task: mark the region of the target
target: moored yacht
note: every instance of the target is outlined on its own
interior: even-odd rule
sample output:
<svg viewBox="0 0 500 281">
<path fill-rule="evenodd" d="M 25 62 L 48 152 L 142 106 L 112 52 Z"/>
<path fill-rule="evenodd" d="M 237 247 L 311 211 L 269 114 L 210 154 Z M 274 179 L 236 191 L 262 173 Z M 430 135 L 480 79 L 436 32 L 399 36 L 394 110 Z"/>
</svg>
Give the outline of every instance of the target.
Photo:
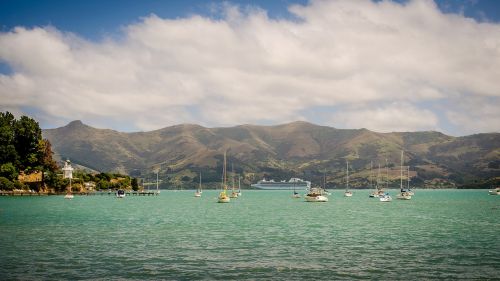
<svg viewBox="0 0 500 281">
<path fill-rule="evenodd" d="M 124 198 L 126 195 L 124 190 L 120 189 L 118 191 L 117 189 L 116 196 L 118 198 Z"/>
<path fill-rule="evenodd" d="M 344 193 L 344 197 L 352 197 L 353 193 L 349 190 L 349 168 L 348 161 L 346 161 L 346 189 Z"/>
<path fill-rule="evenodd" d="M 404 153 L 405 152 L 401 151 L 401 157 L 400 176 L 400 192 L 396 197 L 397 199 L 404 200 L 411 200 L 412 196 L 410 195 L 408 191 L 403 188 L 403 167 L 404 157 Z"/>
<path fill-rule="evenodd" d="M 390 202 L 392 201 L 392 197 L 388 194 L 390 193 L 387 193 L 383 194 L 383 195 L 379 197 L 379 200 L 382 202 Z"/>
<path fill-rule="evenodd" d="M 223 170 L 222 189 L 220 193 L 219 194 L 217 203 L 229 203 L 230 201 L 230 197 L 227 195 L 226 190 L 227 192 L 226 175 L 226 152 L 224 152 L 224 159 Z"/>
<path fill-rule="evenodd" d="M 489 195 L 500 195 L 500 187 L 496 187 L 495 189 L 491 190 L 489 190 Z"/>
<path fill-rule="evenodd" d="M 326 202 L 328 201 L 328 197 L 324 195 L 324 192 L 322 188 L 321 188 L 311 187 L 308 192 L 305 196 L 305 200 L 308 202 Z"/>
</svg>

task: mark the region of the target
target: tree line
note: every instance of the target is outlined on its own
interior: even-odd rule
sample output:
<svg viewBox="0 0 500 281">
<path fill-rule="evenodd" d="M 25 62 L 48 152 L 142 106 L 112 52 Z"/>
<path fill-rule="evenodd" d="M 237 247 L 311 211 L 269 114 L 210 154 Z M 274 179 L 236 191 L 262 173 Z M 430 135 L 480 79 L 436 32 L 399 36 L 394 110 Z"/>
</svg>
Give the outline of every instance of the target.
<svg viewBox="0 0 500 281">
<path fill-rule="evenodd" d="M 0 190 L 11 190 L 18 189 L 22 190 L 31 189 L 37 191 L 45 188 L 49 188 L 57 192 L 64 191 L 69 184 L 69 179 L 62 179 L 60 168 L 54 160 L 51 144 L 47 139 L 43 139 L 42 135 L 42 131 L 37 121 L 29 117 L 23 115 L 17 120 L 11 112 L 0 112 Z M 74 174 L 76 187 L 81 184 L 80 188 L 84 187 L 82 183 L 91 181 L 96 183 L 95 189 L 110 189 L 127 188 L 131 187 L 135 190 L 138 190 L 137 180 L 123 175 L 107 173 L 101 173 L 95 175 L 76 170 Z M 42 178 L 40 182 L 33 184 L 20 181 L 18 176 L 22 173 L 28 175 L 34 173 L 40 173 Z"/>
</svg>

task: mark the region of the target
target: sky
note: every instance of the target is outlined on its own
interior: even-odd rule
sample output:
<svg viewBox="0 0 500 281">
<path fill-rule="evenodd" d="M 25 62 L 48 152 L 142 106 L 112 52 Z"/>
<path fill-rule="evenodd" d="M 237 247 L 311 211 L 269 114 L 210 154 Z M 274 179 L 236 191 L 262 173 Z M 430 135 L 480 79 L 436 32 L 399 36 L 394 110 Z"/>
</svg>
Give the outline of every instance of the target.
<svg viewBox="0 0 500 281">
<path fill-rule="evenodd" d="M 153 130 L 184 123 L 199 124 L 208 127 L 234 126 L 242 124 L 275 125 L 299 120 L 339 128 L 365 128 L 379 132 L 434 130 L 456 136 L 500 131 L 500 0 L 429 0 L 389 1 L 351 0 L 203 1 L 195 0 L 173 1 L 145 0 L 72 1 L 52 0 L 44 1 L 0 0 L 0 110 L 35 118 L 43 128 L 60 127 L 75 119 L 92 126 L 128 132 Z"/>
</svg>

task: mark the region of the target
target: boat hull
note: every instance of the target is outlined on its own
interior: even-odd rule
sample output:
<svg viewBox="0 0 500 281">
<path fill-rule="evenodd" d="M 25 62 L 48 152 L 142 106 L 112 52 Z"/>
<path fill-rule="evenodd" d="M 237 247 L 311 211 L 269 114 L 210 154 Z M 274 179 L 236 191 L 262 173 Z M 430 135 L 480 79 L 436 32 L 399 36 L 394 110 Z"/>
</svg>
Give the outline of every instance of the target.
<svg viewBox="0 0 500 281">
<path fill-rule="evenodd" d="M 489 195 L 500 195 L 500 191 L 494 190 L 489 190 Z"/>
<path fill-rule="evenodd" d="M 390 202 L 392 201 L 392 197 L 390 196 L 384 196 L 379 198 L 380 202 Z"/>
<path fill-rule="evenodd" d="M 403 195 L 399 194 L 401 195 L 397 195 L 397 199 L 402 200 L 411 200 L 412 197 L 409 195 Z"/>
<path fill-rule="evenodd" d="M 306 202 L 328 202 L 328 198 L 326 196 L 320 195 L 314 196 L 310 196 L 306 195 L 305 198 Z"/>
<path fill-rule="evenodd" d="M 218 198 L 218 203 L 228 203 L 230 202 L 230 198 L 228 197 L 224 197 L 226 198 Z"/>
</svg>

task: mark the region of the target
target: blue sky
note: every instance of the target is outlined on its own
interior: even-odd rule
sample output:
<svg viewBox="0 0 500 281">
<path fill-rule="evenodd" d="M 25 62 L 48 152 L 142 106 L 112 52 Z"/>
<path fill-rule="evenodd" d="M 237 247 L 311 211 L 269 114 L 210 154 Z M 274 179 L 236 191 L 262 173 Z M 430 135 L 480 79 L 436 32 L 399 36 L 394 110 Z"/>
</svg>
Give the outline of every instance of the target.
<svg viewBox="0 0 500 281">
<path fill-rule="evenodd" d="M 61 126 L 77 118 L 90 125 L 125 131 L 149 130 L 182 123 L 195 123 L 211 127 L 247 123 L 268 125 L 300 120 L 341 128 L 366 128 L 381 132 L 427 130 L 438 130 L 453 135 L 500 131 L 500 115 L 495 110 L 499 105 L 500 88 L 493 79 L 498 73 L 499 36 L 500 0 L 435 1 L 275 1 L 20 1 L 0 0 L 0 109 L 33 116 L 45 128 Z"/>
</svg>

